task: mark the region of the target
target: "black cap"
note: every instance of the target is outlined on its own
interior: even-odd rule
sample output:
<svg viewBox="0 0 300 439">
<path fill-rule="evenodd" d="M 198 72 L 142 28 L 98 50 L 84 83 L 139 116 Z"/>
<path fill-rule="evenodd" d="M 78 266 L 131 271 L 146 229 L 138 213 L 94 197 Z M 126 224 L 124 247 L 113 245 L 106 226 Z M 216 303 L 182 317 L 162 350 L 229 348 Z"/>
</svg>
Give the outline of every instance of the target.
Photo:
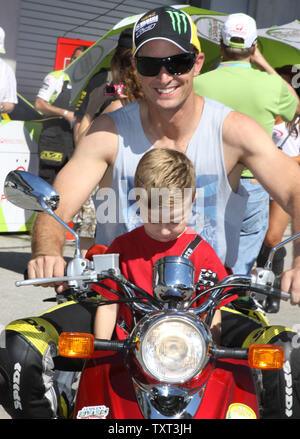
<svg viewBox="0 0 300 439">
<path fill-rule="evenodd" d="M 158 39 L 164 39 L 176 45 L 185 52 L 189 52 L 193 50 L 193 46 L 201 53 L 200 43 L 197 34 L 197 29 L 190 16 L 182 10 L 164 6 L 152 10 L 143 15 L 137 22 L 134 27 L 133 34 L 133 45 L 132 50 L 134 55 L 146 42 Z"/>
</svg>

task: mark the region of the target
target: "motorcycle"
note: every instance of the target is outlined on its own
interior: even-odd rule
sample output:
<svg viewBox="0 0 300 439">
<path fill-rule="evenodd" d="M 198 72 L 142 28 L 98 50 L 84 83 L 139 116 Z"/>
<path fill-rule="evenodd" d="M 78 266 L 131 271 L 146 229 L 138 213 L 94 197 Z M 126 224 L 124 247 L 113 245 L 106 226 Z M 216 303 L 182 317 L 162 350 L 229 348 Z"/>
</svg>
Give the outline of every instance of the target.
<svg viewBox="0 0 300 439">
<path fill-rule="evenodd" d="M 218 346 L 212 338 L 210 326 L 217 307 L 224 298 L 249 294 L 262 306 L 274 312 L 278 311 L 278 301 L 289 299 L 289 294 L 282 292 L 275 285 L 276 279 L 271 269 L 273 256 L 278 247 L 274 248 L 265 267 L 255 269 L 251 276 L 239 275 L 230 275 L 217 284 L 211 281 L 207 272 L 196 284 L 194 278 L 194 267 L 191 261 L 181 256 L 170 256 L 159 259 L 153 267 L 153 296 L 127 280 L 119 270 L 119 254 L 93 254 L 89 260 L 81 256 L 79 239 L 76 233 L 55 214 L 59 201 L 59 195 L 50 185 L 35 175 L 19 170 L 10 172 L 6 179 L 4 189 L 7 199 L 18 206 L 27 209 L 46 212 L 64 226 L 75 237 L 75 256 L 67 263 L 66 276 L 53 278 L 33 279 L 15 282 L 17 286 L 38 285 L 53 282 L 67 282 L 76 301 L 90 301 L 91 284 L 99 284 L 105 288 L 105 279 L 113 280 L 122 291 L 119 301 L 128 305 L 132 316 L 132 326 L 125 340 L 103 340 L 94 338 L 93 334 L 71 333 L 61 333 L 59 340 L 59 355 L 65 357 L 86 359 L 81 375 L 74 408 L 74 418 L 81 419 L 240 419 L 259 418 L 261 411 L 259 380 L 259 371 L 265 369 L 279 369 L 283 366 L 284 354 L 281 346 L 252 344 L 249 349 Z M 97 305 L 104 306 L 113 302 L 100 298 Z M 198 299 L 205 294 L 206 300 L 198 307 Z M 299 236 L 296 235 L 283 242 L 280 246 Z"/>
</svg>

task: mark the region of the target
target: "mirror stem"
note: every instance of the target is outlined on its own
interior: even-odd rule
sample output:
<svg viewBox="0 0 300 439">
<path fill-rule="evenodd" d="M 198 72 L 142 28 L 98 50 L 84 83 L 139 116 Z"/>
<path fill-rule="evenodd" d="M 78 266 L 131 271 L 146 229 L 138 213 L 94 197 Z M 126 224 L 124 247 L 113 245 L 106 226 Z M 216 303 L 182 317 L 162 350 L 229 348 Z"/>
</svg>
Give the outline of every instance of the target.
<svg viewBox="0 0 300 439">
<path fill-rule="evenodd" d="M 266 269 L 272 270 L 272 265 L 273 259 L 275 254 L 278 249 L 284 246 L 291 241 L 292 241 L 300 237 L 300 232 L 288 238 L 284 241 L 278 244 L 271 249 L 268 259 L 264 267 Z"/>
<path fill-rule="evenodd" d="M 75 231 L 59 217 L 55 214 L 53 210 L 48 206 L 44 199 L 41 199 L 40 202 L 45 212 L 46 212 L 59 222 L 59 223 L 73 235 L 75 239 L 75 253 L 74 257 L 77 258 L 81 258 L 80 244 L 80 240 L 79 237 Z"/>
</svg>

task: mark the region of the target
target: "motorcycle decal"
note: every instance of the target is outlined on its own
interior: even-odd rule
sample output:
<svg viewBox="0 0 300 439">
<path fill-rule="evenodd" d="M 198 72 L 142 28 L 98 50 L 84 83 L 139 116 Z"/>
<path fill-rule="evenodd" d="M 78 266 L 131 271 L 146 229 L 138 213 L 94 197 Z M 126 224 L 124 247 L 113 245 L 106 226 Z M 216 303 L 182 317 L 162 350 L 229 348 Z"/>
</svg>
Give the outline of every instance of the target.
<svg viewBox="0 0 300 439">
<path fill-rule="evenodd" d="M 226 416 L 226 419 L 257 419 L 257 417 L 255 413 L 252 408 L 244 404 L 238 403 L 234 403 L 229 406 Z"/>
<path fill-rule="evenodd" d="M 103 405 L 99 405 L 101 406 L 90 406 L 84 407 L 80 410 L 78 411 L 77 415 L 77 419 L 106 419 L 108 415 L 109 411 L 109 408 Z"/>
</svg>

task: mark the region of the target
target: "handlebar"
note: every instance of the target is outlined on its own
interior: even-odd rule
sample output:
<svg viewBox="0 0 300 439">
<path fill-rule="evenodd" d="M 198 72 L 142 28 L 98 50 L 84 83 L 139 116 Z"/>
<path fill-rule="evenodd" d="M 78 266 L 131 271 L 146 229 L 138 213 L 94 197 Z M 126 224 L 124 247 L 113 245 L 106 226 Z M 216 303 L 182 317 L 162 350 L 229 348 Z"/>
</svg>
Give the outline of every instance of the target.
<svg viewBox="0 0 300 439">
<path fill-rule="evenodd" d="M 133 300 L 136 298 L 135 291 L 141 294 L 148 302 L 133 303 L 136 309 L 144 313 L 148 313 L 163 306 L 163 302 L 159 303 L 158 299 L 151 296 L 145 291 L 134 285 L 123 276 L 119 274 L 114 274 L 113 270 L 105 270 L 100 274 L 94 271 L 89 271 L 85 274 L 74 276 L 68 276 L 48 278 L 43 278 L 29 279 L 22 281 L 18 281 L 14 284 L 18 287 L 33 285 L 39 285 L 63 282 L 81 281 L 88 283 L 93 283 L 98 282 L 104 279 L 109 278 L 113 280 L 122 287 L 127 297 Z M 212 304 L 221 299 L 224 289 L 229 288 L 239 288 L 244 291 L 247 290 L 261 294 L 265 296 L 269 296 L 286 301 L 290 298 L 290 294 L 282 291 L 276 287 L 253 281 L 257 279 L 249 275 L 230 275 L 225 278 L 216 286 L 206 291 L 211 293 L 205 302 L 199 307 L 191 308 L 191 304 L 198 298 L 193 299 L 187 307 L 193 314 L 202 314 L 208 311 Z"/>
<path fill-rule="evenodd" d="M 81 281 L 91 282 L 95 282 L 97 281 L 97 277 L 93 279 L 92 279 L 90 273 L 89 275 L 67 276 L 60 277 L 42 278 L 29 279 L 22 281 L 16 281 L 15 284 L 17 287 L 26 286 L 39 285 L 55 283 L 60 283 L 64 282 L 80 280 Z"/>
<path fill-rule="evenodd" d="M 128 338 L 124 340 L 112 340 L 100 339 L 94 338 L 94 350 L 122 352 L 136 348 L 137 343 L 133 342 Z M 215 360 L 222 359 L 230 358 L 244 360 L 248 359 L 248 348 L 231 348 L 220 346 L 210 346 L 210 353 Z"/>
</svg>

